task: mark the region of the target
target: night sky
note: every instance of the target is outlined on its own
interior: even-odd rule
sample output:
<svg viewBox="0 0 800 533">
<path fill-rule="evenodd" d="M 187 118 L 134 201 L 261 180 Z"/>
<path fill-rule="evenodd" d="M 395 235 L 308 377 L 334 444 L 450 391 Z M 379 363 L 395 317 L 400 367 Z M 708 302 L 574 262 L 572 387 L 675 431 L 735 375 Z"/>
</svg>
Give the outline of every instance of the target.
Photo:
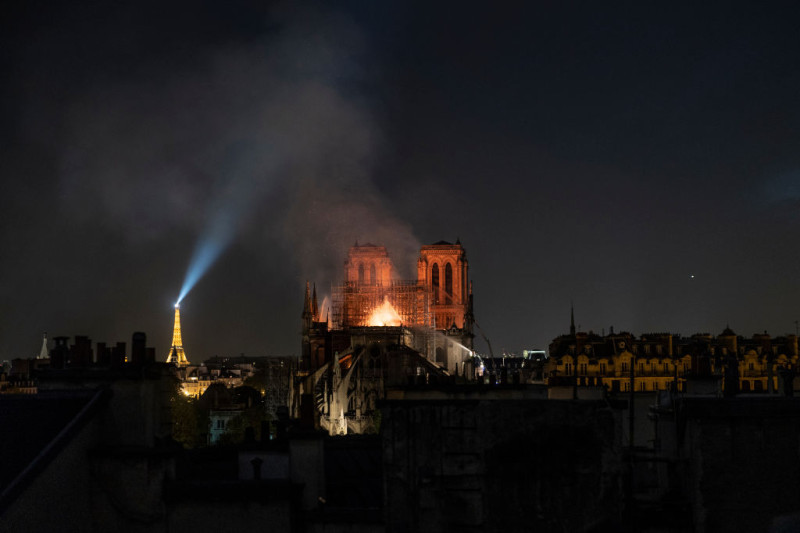
<svg viewBox="0 0 800 533">
<path fill-rule="evenodd" d="M 800 41 L 797 3 L 605 3 L 527 2 L 499 7 L 492 3 L 364 2 L 291 5 L 240 0 L 223 2 L 17 2 L 4 9 L 0 30 L 0 360 L 37 355 L 43 335 L 89 335 L 93 341 L 128 341 L 133 331 L 145 331 L 163 361 L 171 341 L 172 309 L 196 248 L 220 253 L 182 302 L 184 348 L 193 363 L 214 355 L 298 355 L 304 280 L 316 281 L 320 297 L 340 278 L 347 248 L 355 242 L 385 244 L 402 275 L 414 276 L 419 245 L 460 238 L 468 253 L 475 294 L 475 316 L 497 351 L 542 348 L 569 328 L 570 301 L 582 330 L 719 334 L 727 324 L 740 335 L 794 333 L 800 314 Z"/>
</svg>

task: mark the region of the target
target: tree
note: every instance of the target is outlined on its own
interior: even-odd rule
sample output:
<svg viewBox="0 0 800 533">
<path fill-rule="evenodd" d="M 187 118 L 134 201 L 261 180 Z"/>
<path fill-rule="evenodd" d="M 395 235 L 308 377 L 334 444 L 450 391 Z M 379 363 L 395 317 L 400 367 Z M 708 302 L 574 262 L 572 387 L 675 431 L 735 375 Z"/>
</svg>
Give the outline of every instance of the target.
<svg viewBox="0 0 800 533">
<path fill-rule="evenodd" d="M 170 395 L 170 401 L 172 424 L 172 438 L 188 449 L 198 447 L 206 444 L 205 440 L 208 429 L 208 412 L 202 409 L 197 399 L 191 398 L 183 394 L 180 385 L 177 381 Z"/>
<path fill-rule="evenodd" d="M 269 422 L 270 418 L 264 409 L 263 405 L 258 404 L 244 410 L 239 414 L 228 421 L 225 427 L 225 433 L 220 437 L 219 444 L 238 444 L 243 442 L 245 438 L 246 429 L 251 426 L 254 430 L 255 440 L 261 440 L 261 435 L 262 421 Z M 269 424 L 265 427 L 269 428 Z"/>
</svg>

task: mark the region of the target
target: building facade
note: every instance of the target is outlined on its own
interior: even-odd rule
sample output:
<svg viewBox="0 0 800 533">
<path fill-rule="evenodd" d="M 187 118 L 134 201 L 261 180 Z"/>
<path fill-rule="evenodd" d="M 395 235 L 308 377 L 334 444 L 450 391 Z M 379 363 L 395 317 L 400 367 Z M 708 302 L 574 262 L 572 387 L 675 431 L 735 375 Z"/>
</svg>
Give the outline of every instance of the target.
<svg viewBox="0 0 800 533">
<path fill-rule="evenodd" d="M 707 333 L 700 333 L 687 337 L 671 333 L 648 333 L 637 337 L 627 332 L 600 335 L 590 332 L 576 332 L 573 324 L 570 334 L 557 337 L 549 346 L 550 358 L 545 369 L 550 383 L 574 383 L 579 386 L 604 386 L 611 392 L 642 391 L 687 391 L 687 380 L 692 377 L 716 379 L 720 385 L 719 389 L 729 395 L 740 393 L 777 392 L 791 386 L 798 360 L 798 340 L 796 335 L 772 337 L 765 332 L 748 338 L 737 335 L 728 326 L 717 337 Z"/>
</svg>

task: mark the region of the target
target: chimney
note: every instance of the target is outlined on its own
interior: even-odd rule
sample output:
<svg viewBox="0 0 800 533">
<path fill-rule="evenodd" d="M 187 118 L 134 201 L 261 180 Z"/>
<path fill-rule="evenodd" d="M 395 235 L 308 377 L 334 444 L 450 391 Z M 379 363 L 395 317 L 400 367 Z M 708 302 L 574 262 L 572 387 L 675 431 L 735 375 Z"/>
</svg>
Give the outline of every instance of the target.
<svg viewBox="0 0 800 533">
<path fill-rule="evenodd" d="M 140 366 L 145 363 L 146 353 L 146 334 L 142 332 L 133 332 L 132 339 L 131 358 L 130 362 L 134 365 Z"/>
<path fill-rule="evenodd" d="M 75 344 L 71 346 L 68 366 L 83 368 L 90 366 L 93 361 L 93 353 L 89 337 L 85 336 L 75 336 Z"/>
<path fill-rule="evenodd" d="M 51 368 L 56 369 L 65 369 L 69 358 L 69 349 L 68 344 L 69 337 L 61 336 L 54 338 L 55 345 L 50 353 L 51 363 Z"/>
<path fill-rule="evenodd" d="M 122 342 L 117 342 L 115 347 L 112 348 L 111 361 L 111 368 L 121 368 L 125 361 L 126 343 Z"/>
</svg>

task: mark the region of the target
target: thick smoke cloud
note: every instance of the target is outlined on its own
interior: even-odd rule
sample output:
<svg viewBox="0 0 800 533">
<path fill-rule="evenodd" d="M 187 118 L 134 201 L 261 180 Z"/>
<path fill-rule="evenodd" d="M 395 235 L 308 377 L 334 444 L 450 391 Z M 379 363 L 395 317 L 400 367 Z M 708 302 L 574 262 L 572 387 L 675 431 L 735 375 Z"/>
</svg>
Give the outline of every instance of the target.
<svg viewBox="0 0 800 533">
<path fill-rule="evenodd" d="M 68 143 L 61 157 L 60 178 L 61 194 L 70 217 L 91 217 L 110 221 L 125 239 L 135 244 L 160 239 L 171 231 L 185 230 L 224 248 L 243 226 L 264 228 L 262 234 L 268 242 L 256 243 L 265 250 L 277 242 L 293 258 L 296 276 L 331 281 L 340 267 L 345 249 L 356 239 L 388 244 L 394 252 L 408 255 L 418 246 L 409 226 L 402 223 L 373 185 L 370 165 L 381 144 L 380 129 L 368 106 L 350 86 L 370 82 L 359 60 L 362 44 L 356 29 L 345 20 L 306 13 L 285 13 L 282 29 L 256 43 L 200 50 L 196 62 L 177 71 L 156 69 L 144 77 L 94 86 L 69 110 Z"/>
<path fill-rule="evenodd" d="M 50 218 L 68 221 L 61 244 L 28 258 L 33 263 L 47 261 L 48 253 L 68 258 L 62 276 L 45 279 L 61 302 L 53 314 L 69 314 L 67 307 L 81 305 L 86 319 L 56 323 L 60 334 L 89 333 L 109 340 L 124 339 L 137 326 L 148 331 L 163 351 L 169 324 L 154 321 L 160 306 L 177 296 L 183 272 L 193 254 L 204 251 L 212 271 L 214 258 L 233 246 L 246 249 L 279 283 L 301 303 L 303 281 L 318 281 L 321 291 L 340 276 L 345 250 L 356 240 L 387 244 L 398 259 L 418 247 L 414 234 L 374 185 L 372 163 L 382 148 L 381 123 L 358 88 L 371 83 L 359 30 L 348 19 L 323 9 L 284 9 L 269 14 L 272 27 L 255 38 L 195 44 L 189 60 L 175 47 L 138 59 L 135 71 L 124 72 L 104 62 L 63 95 L 61 105 L 20 116 L 22 128 L 34 140 L 42 141 L 42 126 L 50 120 L 57 123 L 46 139 L 55 179 Z M 107 263 L 105 278 L 79 281 L 81 271 L 96 267 L 97 256 Z M 126 290 L 122 285 L 151 285 L 143 291 Z M 271 312 L 294 316 L 284 304 Z M 48 317 L 26 317 L 33 324 L 46 323 Z M 45 227 L 35 227 L 30 237 L 50 231 Z M 257 325 L 259 317 L 251 314 L 246 320 Z M 285 352 L 287 339 L 276 341 Z M 16 233 L 3 239 L 23 240 Z M 3 353 L 18 350 L 6 344 Z M 408 256 L 396 262 L 409 263 Z M 214 350 L 224 349 L 224 340 Z"/>
</svg>

